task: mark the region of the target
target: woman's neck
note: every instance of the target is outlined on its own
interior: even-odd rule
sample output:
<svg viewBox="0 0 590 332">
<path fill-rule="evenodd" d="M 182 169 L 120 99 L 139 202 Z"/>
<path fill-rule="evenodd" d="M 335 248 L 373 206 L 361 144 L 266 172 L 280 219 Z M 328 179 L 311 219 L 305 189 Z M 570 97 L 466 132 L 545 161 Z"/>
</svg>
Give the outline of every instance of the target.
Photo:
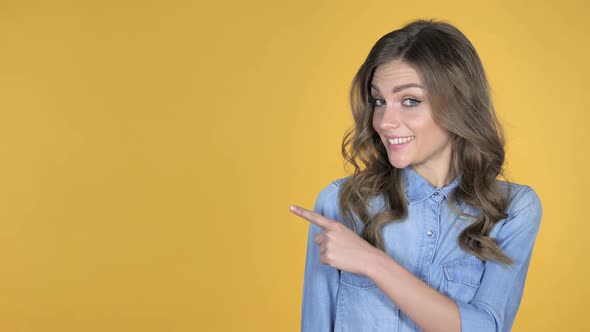
<svg viewBox="0 0 590 332">
<path fill-rule="evenodd" d="M 434 187 L 437 188 L 441 188 L 446 186 L 453 182 L 457 175 L 453 172 L 449 164 L 449 167 L 443 168 L 431 168 L 425 167 L 411 166 L 414 170 Z"/>
</svg>

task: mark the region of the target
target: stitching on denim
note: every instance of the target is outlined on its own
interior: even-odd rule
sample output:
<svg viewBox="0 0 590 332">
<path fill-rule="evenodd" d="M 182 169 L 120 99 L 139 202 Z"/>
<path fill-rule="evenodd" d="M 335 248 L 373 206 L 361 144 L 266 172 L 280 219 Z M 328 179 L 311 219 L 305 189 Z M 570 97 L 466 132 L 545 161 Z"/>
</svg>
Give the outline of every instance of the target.
<svg viewBox="0 0 590 332">
<path fill-rule="evenodd" d="M 349 272 L 351 281 L 347 281 L 347 276 L 343 273 L 345 272 L 341 272 L 341 279 L 340 277 L 341 284 L 355 288 L 364 289 L 368 289 L 377 288 L 377 287 L 370 279 L 366 278 L 364 279 L 368 280 L 363 284 L 358 284 L 354 283 L 354 274 L 350 273 Z"/>
<path fill-rule="evenodd" d="M 462 284 L 468 286 L 477 288 L 480 284 L 481 283 L 477 283 L 461 280 L 456 279 L 458 278 L 453 278 L 451 274 L 448 269 L 450 267 L 455 267 L 453 266 L 444 266 L 443 270 L 448 281 L 451 282 L 458 284 Z"/>
<path fill-rule="evenodd" d="M 378 288 L 376 287 L 378 286 L 371 282 L 367 282 L 367 284 L 365 285 L 361 285 L 353 283 L 355 281 L 347 281 L 345 276 L 344 279 L 341 275 L 340 280 L 340 282 L 345 285 L 350 287 L 363 289 L 367 289 Z"/>
<path fill-rule="evenodd" d="M 337 304 L 338 310 L 338 319 L 337 326 L 335 326 L 335 330 L 339 331 L 343 331 L 344 327 L 343 320 L 344 297 L 345 293 L 344 295 L 341 288 L 338 292 L 338 306 Z"/>
<path fill-rule="evenodd" d="M 476 282 L 461 280 L 454 278 L 450 270 L 450 269 L 455 267 L 474 266 L 480 266 L 484 265 L 482 269 L 482 273 L 485 268 L 485 263 L 474 256 L 470 256 L 462 259 L 452 261 L 443 265 L 443 270 L 446 278 L 448 282 L 452 282 L 456 284 L 460 284 L 476 288 L 480 286 L 480 282 Z"/>
<path fill-rule="evenodd" d="M 361 285 L 353 284 L 349 282 L 342 280 L 342 284 L 343 284 L 350 287 L 361 289 L 372 289 L 377 288 L 377 286 L 373 284 L 371 285 Z"/>
</svg>

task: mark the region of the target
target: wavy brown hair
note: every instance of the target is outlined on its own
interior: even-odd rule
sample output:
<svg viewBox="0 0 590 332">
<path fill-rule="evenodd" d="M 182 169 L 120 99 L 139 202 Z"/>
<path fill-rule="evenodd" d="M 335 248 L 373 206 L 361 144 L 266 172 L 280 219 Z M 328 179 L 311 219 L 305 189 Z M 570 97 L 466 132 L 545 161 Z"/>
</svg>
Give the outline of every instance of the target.
<svg viewBox="0 0 590 332">
<path fill-rule="evenodd" d="M 370 85 L 376 68 L 393 60 L 400 60 L 416 69 L 424 82 L 435 122 L 450 133 L 452 146 L 451 177 L 461 176 L 458 185 L 450 196 L 449 203 L 461 215 L 470 217 L 472 221 L 462 232 L 458 238 L 459 247 L 483 260 L 495 260 L 505 264 L 512 264 L 511 258 L 505 255 L 489 234 L 495 224 L 505 218 L 510 194 L 502 191 L 496 186 L 496 178 L 502 174 L 505 155 L 503 133 L 494 110 L 484 69 L 475 49 L 463 33 L 449 23 L 423 20 L 418 20 L 385 35 L 378 40 L 354 77 L 350 92 L 350 101 L 355 125 L 346 133 L 342 145 L 342 153 L 346 161 L 354 167 L 354 173 L 343 185 L 339 203 L 345 223 L 377 248 L 384 250 L 381 228 L 387 223 L 405 218 L 408 210 L 401 171 L 390 164 L 385 148 L 372 126 L 373 106 L 370 102 Z M 383 195 L 386 208 L 373 215 L 369 213 L 369 199 Z M 475 216 L 468 215 L 458 209 L 457 201 L 465 202 L 481 213 Z M 356 218 L 360 219 L 362 227 L 361 232 Z"/>
</svg>

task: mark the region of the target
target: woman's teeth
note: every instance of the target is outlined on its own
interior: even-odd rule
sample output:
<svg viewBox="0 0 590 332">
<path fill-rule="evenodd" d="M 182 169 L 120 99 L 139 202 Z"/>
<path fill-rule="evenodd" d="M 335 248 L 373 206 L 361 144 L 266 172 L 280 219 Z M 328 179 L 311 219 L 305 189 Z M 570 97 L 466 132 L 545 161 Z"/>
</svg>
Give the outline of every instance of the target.
<svg viewBox="0 0 590 332">
<path fill-rule="evenodd" d="M 389 143 L 390 144 L 394 145 L 406 143 L 413 140 L 416 137 L 414 136 L 408 136 L 410 137 L 397 138 L 391 139 L 387 139 Z"/>
</svg>

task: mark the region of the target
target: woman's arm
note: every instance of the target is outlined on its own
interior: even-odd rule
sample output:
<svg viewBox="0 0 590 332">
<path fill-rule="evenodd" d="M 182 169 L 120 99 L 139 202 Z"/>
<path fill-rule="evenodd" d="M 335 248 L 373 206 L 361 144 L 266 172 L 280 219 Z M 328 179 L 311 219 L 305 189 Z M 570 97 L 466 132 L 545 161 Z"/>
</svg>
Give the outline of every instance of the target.
<svg viewBox="0 0 590 332">
<path fill-rule="evenodd" d="M 365 275 L 373 281 L 383 292 L 396 305 L 425 332 L 441 331 L 450 332 L 461 332 L 461 322 L 459 310 L 456 303 L 451 299 L 432 288 L 404 268 L 383 251 L 378 250 L 368 256 Z"/>
<path fill-rule="evenodd" d="M 324 230 L 313 224 L 309 224 L 309 228 L 305 266 L 303 288 L 301 320 L 301 332 L 330 332 L 334 330 L 334 325 L 336 305 L 336 301 L 339 284 L 340 272 L 334 267 L 320 263 L 320 248 L 314 244 L 314 240 L 315 236 Z M 333 183 L 320 192 L 316 200 L 314 208 L 315 212 L 333 219 L 337 218 L 337 207 L 332 206 L 338 194 L 338 187 Z"/>
<path fill-rule="evenodd" d="M 461 324 L 463 331 L 480 331 L 484 332 L 493 331 L 510 332 L 513 323 L 521 301 L 528 269 L 532 254 L 534 243 L 540 227 L 542 208 L 539 198 L 533 189 L 522 185 L 515 193 L 507 217 L 494 237 L 504 254 L 512 258 L 515 262 L 507 267 L 495 261 L 487 261 L 478 290 L 469 303 L 457 302 L 461 317 Z"/>
<path fill-rule="evenodd" d="M 321 263 L 343 270 L 368 277 L 409 317 L 424 331 L 509 331 L 517 311 L 524 286 L 524 282 L 533 245 L 539 226 L 541 214 L 541 205 L 536 193 L 529 188 L 515 198 L 508 218 L 498 233 L 496 239 L 505 254 L 516 262 L 508 268 L 492 261 L 487 263 L 479 288 L 473 300 L 468 303 L 457 303 L 432 288 L 406 270 L 385 253 L 371 245 L 355 233 L 340 223 L 299 207 L 292 207 L 291 211 L 324 230 L 314 235 L 314 242 L 319 246 L 319 259 Z"/>
<path fill-rule="evenodd" d="M 314 236 L 322 230 L 311 223 L 309 230 L 309 237 L 308 241 L 304 276 L 301 315 L 301 332 L 328 332 L 334 330 L 334 325 L 337 293 L 339 285 L 339 271 L 333 267 L 319 263 L 319 249 L 313 242 Z"/>
<path fill-rule="evenodd" d="M 435 331 L 444 331 L 449 332 L 460 331 L 460 322 L 459 311 L 456 304 L 450 299 L 431 288 L 402 267 L 384 252 L 376 248 L 341 223 L 302 208 L 292 206 L 291 211 L 308 220 L 314 225 L 325 231 L 315 234 L 314 241 L 319 249 L 319 262 L 349 272 L 369 277 L 392 301 L 422 329 L 426 332 Z"/>
</svg>

